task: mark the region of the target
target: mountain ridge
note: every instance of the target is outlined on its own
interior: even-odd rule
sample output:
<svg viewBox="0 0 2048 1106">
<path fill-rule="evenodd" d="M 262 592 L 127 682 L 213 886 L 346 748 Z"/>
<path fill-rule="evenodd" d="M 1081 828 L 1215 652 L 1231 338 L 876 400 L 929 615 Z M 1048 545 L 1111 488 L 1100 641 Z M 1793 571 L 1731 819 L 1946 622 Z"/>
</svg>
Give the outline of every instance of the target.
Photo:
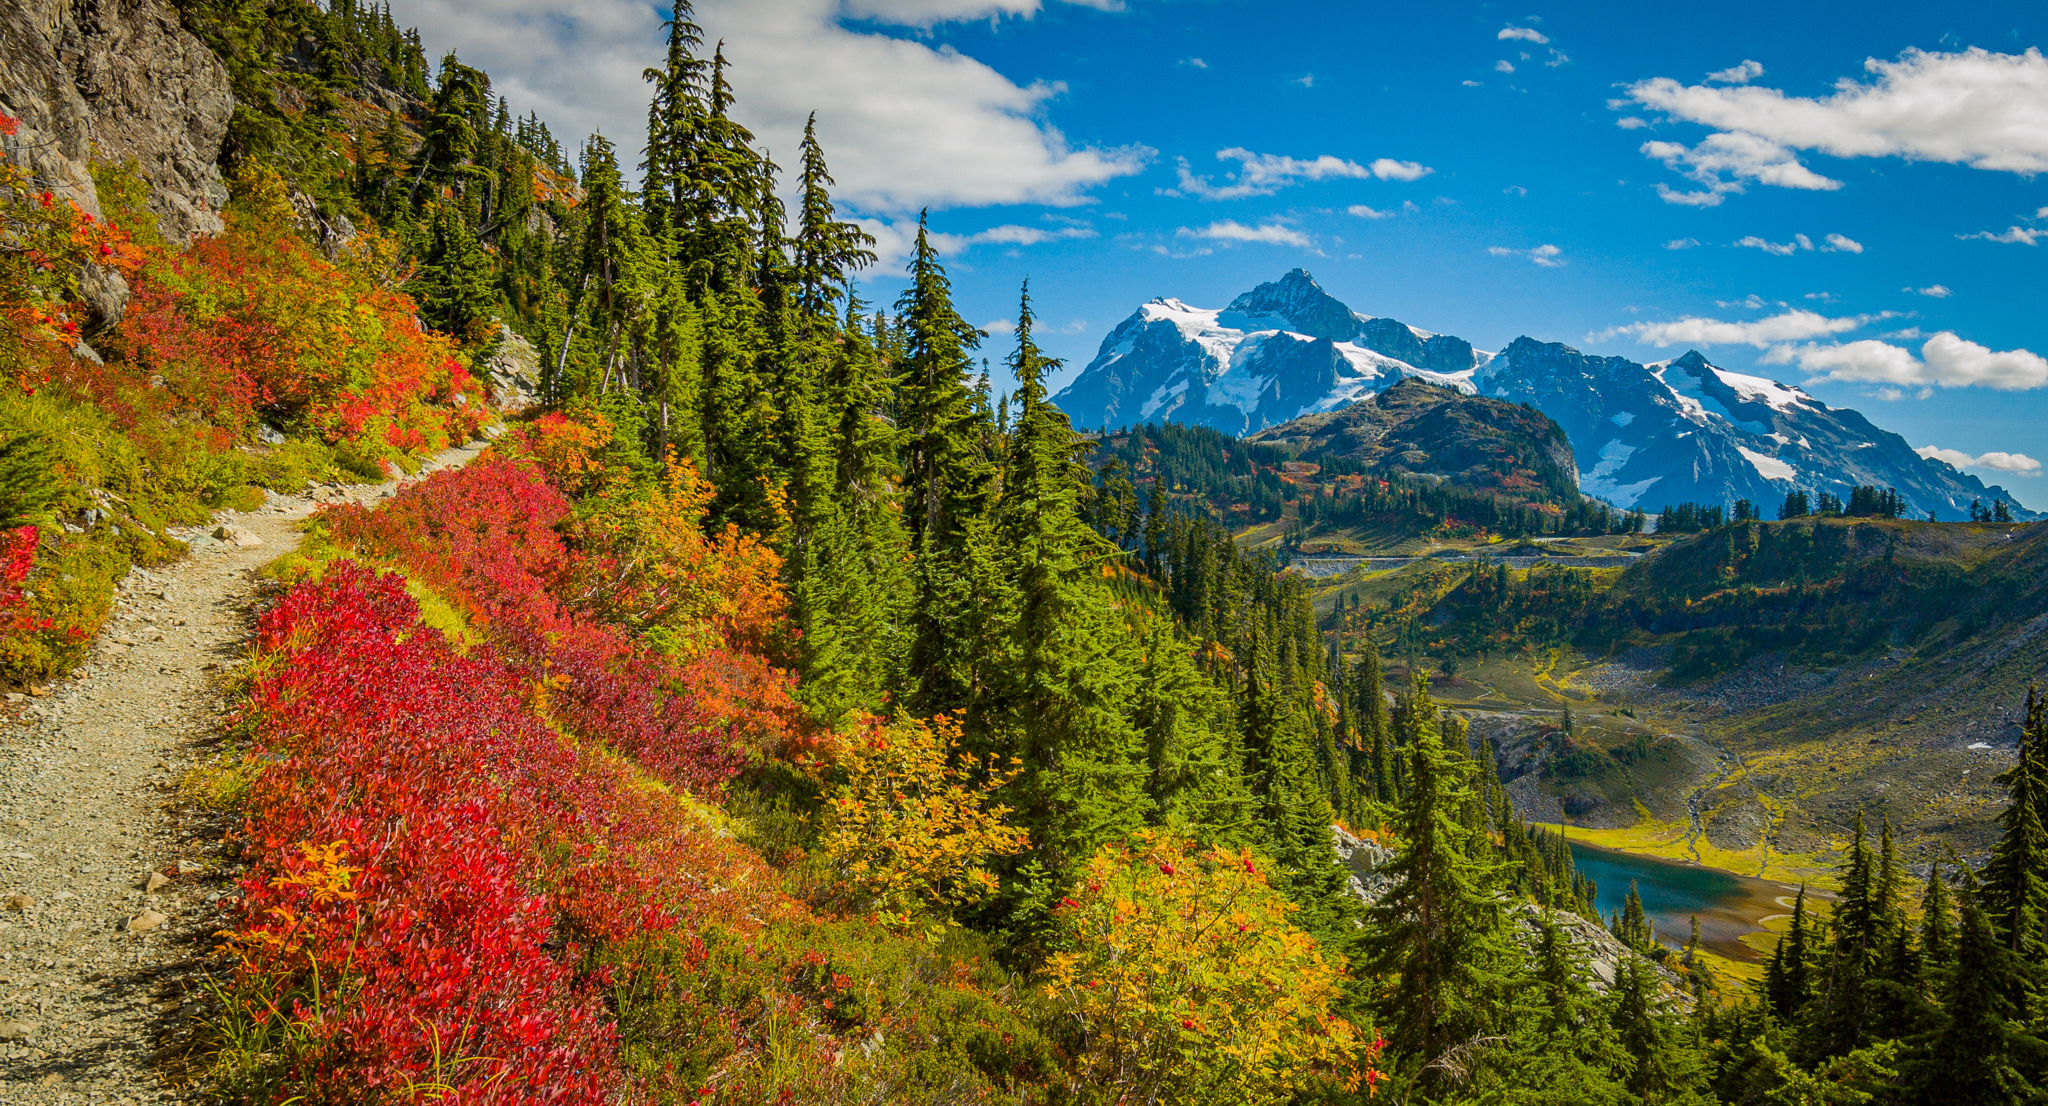
<svg viewBox="0 0 2048 1106">
<path fill-rule="evenodd" d="M 1915 452 L 1905 438 L 1876 426 L 1855 409 L 1831 407 L 1796 386 L 1720 368 L 1697 351 L 1650 364 L 1584 353 L 1568 345 L 1520 337 L 1496 354 L 1474 349 L 1466 340 L 1354 311 L 1297 268 L 1210 311 L 1166 296 L 1143 305 L 1106 336 L 1095 358 L 1053 399 L 1081 426 L 1126 425 L 1134 421 L 1167 420 L 1209 426 L 1237 436 L 1257 434 L 1302 416 L 1337 410 L 1411 377 L 1537 408 L 1563 427 L 1571 443 L 1581 491 L 1623 508 L 1655 509 L 1677 503 L 1747 501 L 1769 514 L 1794 490 L 1846 498 L 1856 486 L 1895 487 L 1914 515 L 1961 518 L 1973 502 L 2005 501 L 2018 519 L 2038 518 L 2003 489 Z"/>
</svg>

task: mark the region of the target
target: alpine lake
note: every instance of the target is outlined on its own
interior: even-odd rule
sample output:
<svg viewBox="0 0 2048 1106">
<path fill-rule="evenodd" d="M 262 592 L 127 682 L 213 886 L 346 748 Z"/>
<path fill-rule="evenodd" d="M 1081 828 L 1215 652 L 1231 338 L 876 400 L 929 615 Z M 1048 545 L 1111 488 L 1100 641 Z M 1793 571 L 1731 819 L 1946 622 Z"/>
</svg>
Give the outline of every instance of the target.
<svg viewBox="0 0 2048 1106">
<path fill-rule="evenodd" d="M 1660 942 L 1678 949 L 1688 942 L 1692 917 L 1699 917 L 1702 947 L 1731 960 L 1756 963 L 1760 953 L 1742 941 L 1743 936 L 1765 931 L 1764 918 L 1789 912 L 1798 887 L 1776 881 L 1747 877 L 1724 870 L 1594 846 L 1573 840 L 1570 845 L 1578 872 L 1596 883 L 1595 906 L 1604 919 L 1622 912 L 1633 880 Z"/>
</svg>

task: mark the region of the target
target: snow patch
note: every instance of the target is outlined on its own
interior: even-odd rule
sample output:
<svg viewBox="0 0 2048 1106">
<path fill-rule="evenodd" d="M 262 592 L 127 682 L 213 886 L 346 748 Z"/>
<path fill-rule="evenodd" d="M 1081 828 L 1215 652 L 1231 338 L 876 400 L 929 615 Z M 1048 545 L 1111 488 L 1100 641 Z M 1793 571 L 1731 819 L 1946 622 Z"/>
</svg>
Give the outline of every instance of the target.
<svg viewBox="0 0 2048 1106">
<path fill-rule="evenodd" d="M 1746 401 L 1762 401 L 1774 410 L 1784 413 L 1807 409 L 1813 398 L 1801 390 L 1770 380 L 1731 372 L 1709 366 L 1715 375 Z"/>
<path fill-rule="evenodd" d="M 1610 417 L 1610 421 L 1619 427 L 1626 427 L 1632 423 L 1636 417 L 1635 413 L 1624 411 L 1616 414 Z"/>
<path fill-rule="evenodd" d="M 1156 389 L 1141 408 L 1139 418 L 1148 420 L 1165 405 L 1185 393 L 1189 386 L 1188 380 L 1184 377 L 1170 384 L 1162 385 Z M 1178 404 L 1174 404 L 1174 409 L 1178 409 Z"/>
<path fill-rule="evenodd" d="M 1620 470 L 1637 450 L 1615 438 L 1605 444 L 1599 452 L 1599 461 L 1592 470 L 1579 472 L 1579 487 L 1583 493 L 1603 498 L 1622 508 L 1632 507 L 1647 489 L 1661 479 L 1661 475 L 1627 485 L 1614 483 L 1611 477 Z"/>
<path fill-rule="evenodd" d="M 1765 479 L 1792 481 L 1797 473 L 1792 466 L 1776 458 L 1739 446 L 1738 450 Z"/>
</svg>

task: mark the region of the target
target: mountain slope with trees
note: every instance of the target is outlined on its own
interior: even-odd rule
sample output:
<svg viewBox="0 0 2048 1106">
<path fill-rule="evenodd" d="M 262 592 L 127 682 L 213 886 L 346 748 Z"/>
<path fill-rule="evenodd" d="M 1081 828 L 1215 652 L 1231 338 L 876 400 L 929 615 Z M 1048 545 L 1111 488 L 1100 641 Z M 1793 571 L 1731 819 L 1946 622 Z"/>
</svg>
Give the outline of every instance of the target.
<svg viewBox="0 0 2048 1106">
<path fill-rule="evenodd" d="M 111 228 L 18 175 L 4 189 L 8 299 L 0 472 L 19 528 L 1 599 L 15 674 L 63 672 L 77 656 L 26 648 L 91 637 L 92 617 L 50 637 L 42 594 L 78 581 L 87 551 L 102 584 L 142 557 L 178 557 L 163 528 L 275 486 L 404 468 L 424 449 L 477 435 L 490 413 L 472 369 L 511 328 L 544 355 L 539 402 L 473 463 L 316 517 L 300 553 L 277 563 L 220 755 L 187 785 L 239 830 L 242 891 L 204 962 L 214 982 L 203 1023 L 176 1059 L 214 1095 L 255 1101 L 848 1102 L 1175 1102 L 1796 1101 L 1810 1089 L 1924 1100 L 1945 1065 L 1975 1101 L 2027 1093 L 2046 1078 L 2024 964 L 2039 959 L 2043 731 L 2033 706 L 1997 847 L 1981 879 L 1949 864 L 1959 910 L 1931 888 L 1916 929 L 1889 834 L 1848 851 L 1835 910 L 1776 958 L 1770 996 L 1744 999 L 1691 952 L 1657 947 L 1637 902 L 1613 927 L 1635 951 L 1606 995 L 1590 992 L 1575 944 L 1515 921 L 1525 904 L 1585 913 L 1591 896 L 1558 843 L 1519 816 L 1493 755 L 1418 671 L 1391 680 L 1373 642 L 1325 636 L 1306 580 L 1244 545 L 1198 499 L 1288 476 L 1289 450 L 1157 427 L 1091 443 L 1051 400 L 1028 285 L 1004 350 L 1017 393 L 993 395 L 932 235 L 921 222 L 903 295 L 881 308 L 851 294 L 874 244 L 835 208 L 826 148 L 809 132 L 786 178 L 736 120 L 727 62 L 677 6 L 651 94 L 637 188 L 619 146 L 592 136 L 568 164 L 538 122 L 517 125 L 482 73 L 449 56 L 432 70 L 382 8 L 194 2 L 183 16 L 231 75 L 238 103 L 223 149 L 234 194 L 218 240 L 150 242 L 141 185 L 114 168 L 96 185 Z M 1408 391 L 1410 440 L 1447 456 L 1477 440 L 1483 481 L 1441 488 L 1422 470 L 1353 486 L 1350 509 L 1432 527 L 1474 512 L 1527 533 L 1616 520 L 1556 487 L 1555 436 L 1529 412 Z M 122 323 L 78 347 L 85 269 L 120 270 L 132 291 Z M 1386 892 L 1364 906 L 1332 844 L 1339 824 L 1387 848 Z M 103 470 L 77 444 L 101 425 L 123 434 Z M 1693 996 L 1690 1015 L 1643 960 L 1661 961 Z"/>
</svg>

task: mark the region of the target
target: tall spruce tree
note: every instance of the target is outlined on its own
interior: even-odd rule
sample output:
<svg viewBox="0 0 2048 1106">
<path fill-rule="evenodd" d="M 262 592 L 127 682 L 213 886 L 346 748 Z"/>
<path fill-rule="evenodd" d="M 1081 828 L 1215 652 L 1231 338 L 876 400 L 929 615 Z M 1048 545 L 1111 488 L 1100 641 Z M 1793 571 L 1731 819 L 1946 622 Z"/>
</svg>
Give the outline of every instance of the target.
<svg viewBox="0 0 2048 1106">
<path fill-rule="evenodd" d="M 1506 995 L 1515 989 L 1522 955 L 1507 941 L 1499 871 L 1486 857 L 1488 849 L 1465 825 L 1460 814 L 1471 797 L 1467 782 L 1472 769 L 1470 761 L 1447 752 L 1434 724 L 1420 729 L 1402 752 L 1406 763 L 1406 788 L 1394 815 L 1399 851 L 1385 871 L 1394 884 L 1368 912 L 1364 946 L 1366 971 L 1383 981 L 1376 1008 L 1390 1032 L 1391 1045 L 1426 1088 L 1440 1087 L 1449 1079 L 1442 1068 L 1432 1068 L 1448 1051 L 1476 1038 L 1501 1034 Z"/>
</svg>

